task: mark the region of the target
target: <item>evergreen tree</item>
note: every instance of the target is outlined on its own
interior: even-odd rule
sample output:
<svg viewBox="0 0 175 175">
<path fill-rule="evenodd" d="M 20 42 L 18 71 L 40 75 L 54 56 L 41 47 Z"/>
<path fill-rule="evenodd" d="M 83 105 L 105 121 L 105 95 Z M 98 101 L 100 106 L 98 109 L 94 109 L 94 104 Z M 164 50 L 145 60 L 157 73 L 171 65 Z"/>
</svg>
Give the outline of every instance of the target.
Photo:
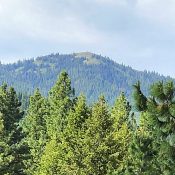
<svg viewBox="0 0 175 175">
<path fill-rule="evenodd" d="M 134 113 L 131 113 L 132 109 L 123 93 L 118 97 L 113 107 L 109 108 L 103 96 L 100 97 L 97 103 L 92 106 L 88 106 L 85 97 L 81 95 L 77 98 L 74 97 L 74 91 L 71 87 L 71 82 L 67 73 L 63 71 L 58 80 L 49 93 L 48 98 L 44 98 L 38 89 L 35 91 L 34 95 L 30 97 L 30 103 L 24 118 L 24 113 L 21 108 L 22 94 L 17 95 L 14 89 L 4 84 L 0 87 L 0 174 L 5 175 L 70 175 L 74 174 L 81 175 L 141 175 L 156 175 L 160 174 L 165 175 L 173 175 L 175 171 L 175 88 L 173 82 L 158 82 L 153 84 L 150 88 L 150 92 L 149 96 L 144 95 L 139 82 L 134 85 L 134 95 L 135 105 L 140 119 L 137 126 Z"/>
<path fill-rule="evenodd" d="M 157 146 L 156 145 L 153 133 L 149 124 L 149 118 L 148 113 L 145 112 L 141 114 L 139 127 L 134 131 L 136 132 L 132 132 L 132 138 L 128 152 L 127 165 L 126 171 L 125 174 L 130 175 L 139 175 L 141 174 L 146 175 L 150 175 L 154 172 L 155 175 L 161 174 L 161 170 L 160 172 L 156 159 L 156 156 L 158 151 L 155 146 Z"/>
<path fill-rule="evenodd" d="M 61 157 L 63 157 L 61 168 L 61 172 L 67 174 L 83 174 L 84 170 L 86 166 L 83 161 L 84 157 L 85 157 L 83 148 L 84 146 L 85 132 L 87 129 L 86 124 L 86 120 L 89 118 L 90 114 L 90 109 L 87 107 L 85 97 L 83 96 L 79 96 L 73 110 L 71 110 L 68 116 L 68 123 L 63 134 L 62 140 L 61 151 L 62 149 L 61 155 L 62 153 Z"/>
<path fill-rule="evenodd" d="M 41 164 L 40 162 L 41 167 L 38 173 L 36 174 L 45 174 L 49 175 L 56 174 L 81 174 L 84 170 L 85 165 L 83 165 L 83 160 L 84 156 L 83 151 L 84 144 L 85 122 L 89 116 L 90 111 L 89 110 L 89 109 L 86 105 L 85 97 L 81 96 L 80 96 L 68 115 L 67 124 L 64 130 L 60 135 L 59 139 L 59 143 L 56 139 L 53 139 L 47 143 L 43 157 L 42 155 Z"/>
<path fill-rule="evenodd" d="M 113 166 L 115 169 L 115 174 L 124 174 L 124 172 L 127 167 L 126 161 L 128 156 L 128 151 L 132 137 L 133 126 L 130 123 L 130 115 L 131 107 L 124 94 L 123 92 L 117 99 L 113 108 L 112 109 L 111 115 L 113 120 L 113 134 L 115 142 L 114 150 L 114 154 L 112 155 L 113 159 Z"/>
<path fill-rule="evenodd" d="M 112 122 L 111 118 L 110 113 L 105 100 L 103 96 L 101 97 L 100 97 L 98 102 L 94 105 L 92 109 L 92 113 L 91 117 L 88 118 L 87 123 L 87 129 L 84 142 L 84 147 L 83 149 L 86 155 L 83 161 L 86 166 L 84 169 L 84 174 L 91 175 L 96 175 L 107 174 L 111 165 L 111 154 L 113 153 L 113 149 L 112 151 L 111 148 L 114 144 L 113 137 L 111 133 L 112 129 Z"/>
<path fill-rule="evenodd" d="M 174 83 L 172 82 L 162 83 L 164 82 L 159 82 L 152 85 L 150 95 L 151 93 L 152 98 L 149 102 L 148 106 L 148 110 L 151 116 L 157 120 L 154 120 L 154 127 L 156 127 L 154 136 L 157 142 L 156 148 L 159 149 L 157 160 L 159 162 L 159 166 L 163 174 L 171 175 L 174 170 L 175 166 L 175 153 L 174 155 L 175 149 L 175 136 L 175 103 L 174 99 L 175 95 L 175 90 Z"/>
<path fill-rule="evenodd" d="M 16 174 L 20 175 L 24 174 L 24 169 L 23 160 L 25 157 L 25 148 L 22 144 L 21 140 L 23 136 L 21 130 L 20 126 L 19 128 L 19 123 L 22 118 L 23 114 L 20 109 L 21 104 L 20 103 L 17 97 L 17 95 L 13 87 L 9 88 L 8 88 L 6 84 L 5 84 L 1 86 L 0 91 L 0 112 L 1 114 L 0 118 L 1 126 L 1 131 L 0 135 L 1 139 L 0 144 L 0 163 L 1 161 L 0 168 L 0 172 L 3 174 Z"/>
<path fill-rule="evenodd" d="M 60 171 L 61 162 L 60 156 L 63 143 L 63 134 L 68 122 L 68 116 L 71 109 L 73 109 L 73 106 L 75 102 L 74 95 L 74 91 L 71 87 L 71 83 L 70 79 L 65 71 L 63 71 L 60 75 L 57 82 L 55 84 L 49 93 L 48 102 L 49 100 L 49 115 L 46 119 L 46 123 L 48 138 L 45 149 L 42 156 L 41 155 L 40 167 L 38 171 L 37 170 L 37 174 L 47 174 L 49 175 L 62 173 Z"/>
<path fill-rule="evenodd" d="M 138 81 L 134 86 L 133 84 L 134 90 L 133 96 L 135 101 L 134 100 L 135 104 L 136 110 L 141 111 L 142 111 L 146 110 L 147 106 L 147 100 L 146 96 L 142 93 L 140 85 L 140 81 Z"/>
<path fill-rule="evenodd" d="M 50 137 L 54 137 L 58 138 L 59 133 L 63 131 L 67 123 L 67 116 L 70 109 L 72 108 L 73 104 L 74 91 L 71 87 L 71 83 L 70 79 L 65 71 L 63 71 L 60 75 L 57 82 L 56 82 L 49 93 L 50 112 L 50 116 L 47 120 L 47 124 L 48 134 Z"/>
<path fill-rule="evenodd" d="M 30 159 L 29 159 L 25 162 L 27 167 L 27 173 L 29 174 L 33 174 L 36 170 L 38 166 L 38 163 L 39 161 L 45 146 L 47 138 L 46 127 L 46 118 L 48 115 L 47 103 L 45 99 L 44 99 L 39 91 L 39 89 L 37 89 L 34 94 L 34 95 L 30 97 L 30 102 L 29 107 L 27 111 L 27 113 L 24 119 L 22 124 L 24 133 L 25 133 L 25 137 L 24 141 L 27 145 L 30 151 L 29 152 Z"/>
<path fill-rule="evenodd" d="M 174 142 L 175 126 L 174 128 L 175 119 L 174 115 L 175 115 L 174 111 L 175 107 L 174 98 L 174 93 L 175 91 L 173 82 L 168 82 L 164 84 L 163 82 L 159 82 L 152 85 L 150 91 L 150 95 L 151 95 L 148 99 L 147 97 L 147 102 L 144 108 L 147 114 L 144 121 L 144 127 L 148 128 L 149 136 L 149 137 L 152 136 L 151 140 L 155 140 L 154 141 L 151 145 L 153 145 L 153 148 L 155 163 L 156 168 L 160 170 L 160 173 L 165 174 L 171 174 L 174 170 L 175 157 L 174 152 L 175 151 Z M 136 102 L 136 106 L 138 104 L 138 100 L 139 99 L 135 98 Z M 155 154 L 154 149 L 157 153 Z"/>
<path fill-rule="evenodd" d="M 60 144 L 61 144 L 59 141 L 58 143 L 56 139 L 52 139 L 48 141 L 45 147 L 43 154 L 41 156 L 40 160 L 38 164 L 39 165 L 37 171 L 32 174 L 37 175 L 57 175 L 62 174 L 60 170 L 61 167 L 59 166 L 60 164 L 60 156 L 59 158 L 60 152 Z"/>
</svg>

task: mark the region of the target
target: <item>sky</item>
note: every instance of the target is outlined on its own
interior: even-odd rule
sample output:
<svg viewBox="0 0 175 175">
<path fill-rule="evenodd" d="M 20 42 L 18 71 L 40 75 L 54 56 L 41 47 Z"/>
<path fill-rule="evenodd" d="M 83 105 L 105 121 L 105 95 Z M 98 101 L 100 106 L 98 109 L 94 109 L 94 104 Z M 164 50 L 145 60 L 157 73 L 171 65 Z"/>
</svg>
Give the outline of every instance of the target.
<svg viewBox="0 0 175 175">
<path fill-rule="evenodd" d="M 53 53 L 70 53 L 87 51 L 109 57 L 119 63 L 125 64 L 139 70 L 147 70 L 159 72 L 160 74 L 169 75 L 175 78 L 175 0 L 89 0 L 0 0 L 0 59 L 2 63 L 14 62 L 20 59 L 26 59 L 48 54 Z"/>
</svg>

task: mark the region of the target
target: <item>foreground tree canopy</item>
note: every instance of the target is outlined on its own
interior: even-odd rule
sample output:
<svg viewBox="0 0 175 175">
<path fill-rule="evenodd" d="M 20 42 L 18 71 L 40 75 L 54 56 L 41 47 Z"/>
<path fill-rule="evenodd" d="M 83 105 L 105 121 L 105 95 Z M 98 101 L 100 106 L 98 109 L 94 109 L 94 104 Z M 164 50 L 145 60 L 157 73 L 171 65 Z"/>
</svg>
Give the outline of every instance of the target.
<svg viewBox="0 0 175 175">
<path fill-rule="evenodd" d="M 113 106 L 108 106 L 104 96 L 100 96 L 97 102 L 90 106 L 86 101 L 86 97 L 83 95 L 76 97 L 74 90 L 71 86 L 71 81 L 67 73 L 64 70 L 60 75 L 57 81 L 50 91 L 48 97 L 43 97 L 38 88 L 30 99 L 29 105 L 25 114 L 22 110 L 24 105 L 20 102 L 22 98 L 19 98 L 14 89 L 4 84 L 0 87 L 0 174 L 5 175 L 124 175 L 153 175 L 151 174 L 173 175 L 175 171 L 175 103 L 174 99 L 175 88 L 173 82 L 157 82 L 150 87 L 150 93 L 148 97 L 142 93 L 141 86 L 139 82 L 134 85 L 134 92 L 133 96 L 135 103 L 135 108 L 132 109 L 123 92 L 117 97 Z M 137 110 L 136 116 L 132 111 Z"/>
</svg>

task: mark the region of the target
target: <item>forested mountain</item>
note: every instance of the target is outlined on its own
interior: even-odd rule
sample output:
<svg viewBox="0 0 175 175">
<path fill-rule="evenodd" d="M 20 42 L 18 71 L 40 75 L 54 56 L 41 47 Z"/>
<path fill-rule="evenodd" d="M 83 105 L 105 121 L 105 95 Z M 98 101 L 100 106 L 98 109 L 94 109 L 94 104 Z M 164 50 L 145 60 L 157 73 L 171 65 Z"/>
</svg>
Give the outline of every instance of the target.
<svg viewBox="0 0 175 175">
<path fill-rule="evenodd" d="M 101 94 L 105 95 L 107 100 L 111 103 L 115 102 L 114 101 L 114 96 L 118 96 L 121 91 L 125 92 L 126 96 L 131 96 L 132 86 L 136 81 L 140 80 L 142 84 L 144 92 L 148 93 L 147 90 L 150 84 L 156 81 L 161 80 L 166 80 L 171 78 L 169 77 L 160 76 L 160 75 L 156 73 L 144 71 L 144 72 L 134 70 L 130 67 L 119 64 L 113 61 L 106 57 L 104 57 L 87 52 L 81 52 L 83 53 L 67 54 L 68 55 L 53 54 L 32 59 L 21 61 L 11 64 L 0 64 L 0 85 L 4 82 L 12 86 L 19 92 L 31 94 L 33 93 L 34 89 L 38 88 L 41 90 L 42 94 L 47 95 L 48 90 L 52 87 L 57 78 L 58 75 L 63 69 L 67 71 L 72 81 L 72 85 L 76 90 L 76 94 L 82 93 L 87 96 L 88 101 L 91 102 L 97 100 L 99 95 Z"/>
</svg>

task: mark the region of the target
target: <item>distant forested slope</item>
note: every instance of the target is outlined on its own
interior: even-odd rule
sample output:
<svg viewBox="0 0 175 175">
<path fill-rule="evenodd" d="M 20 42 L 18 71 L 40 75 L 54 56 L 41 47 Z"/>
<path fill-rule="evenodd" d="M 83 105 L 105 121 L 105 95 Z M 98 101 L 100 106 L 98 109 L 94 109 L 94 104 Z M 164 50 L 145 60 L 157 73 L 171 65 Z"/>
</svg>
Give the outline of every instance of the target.
<svg viewBox="0 0 175 175">
<path fill-rule="evenodd" d="M 142 84 L 143 91 L 147 93 L 147 90 L 150 84 L 156 81 L 161 80 L 166 80 L 171 78 L 169 77 L 160 76 L 160 75 L 156 73 L 144 71 L 144 72 L 134 70 L 130 67 L 119 64 L 113 61 L 108 58 L 97 55 L 87 52 L 82 52 L 82 53 L 59 55 L 61 54 L 53 54 L 36 58 L 17 62 L 12 64 L 0 64 L 0 83 L 6 82 L 10 85 L 15 87 L 16 91 L 30 94 L 38 87 L 44 95 L 47 95 L 48 90 L 52 87 L 57 78 L 58 75 L 63 69 L 67 71 L 72 81 L 72 85 L 76 90 L 76 94 L 82 93 L 86 95 L 89 102 L 95 101 L 100 94 L 104 94 L 107 100 L 111 103 L 114 101 L 114 97 L 118 96 L 121 91 L 125 92 L 126 96 L 131 96 L 132 90 L 132 86 L 136 81 L 140 80 Z"/>
</svg>

